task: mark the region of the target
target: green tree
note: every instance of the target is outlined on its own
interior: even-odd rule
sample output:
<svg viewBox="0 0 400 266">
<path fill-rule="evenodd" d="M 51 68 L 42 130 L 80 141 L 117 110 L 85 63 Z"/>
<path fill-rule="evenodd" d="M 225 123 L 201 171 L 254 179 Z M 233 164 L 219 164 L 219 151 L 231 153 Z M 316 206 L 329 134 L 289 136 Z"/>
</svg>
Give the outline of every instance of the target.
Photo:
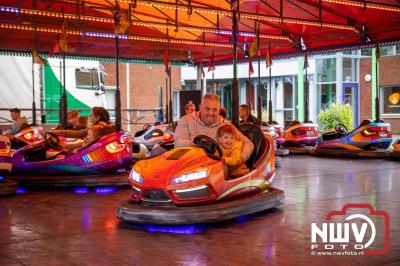
<svg viewBox="0 0 400 266">
<path fill-rule="evenodd" d="M 318 119 L 319 123 L 323 128 L 322 132 L 323 131 L 328 131 L 334 129 L 337 124 L 342 124 L 346 126 L 348 130 L 352 130 L 353 128 L 353 115 L 351 106 L 348 104 L 337 104 L 333 103 L 329 108 L 322 110 L 318 115 Z"/>
</svg>

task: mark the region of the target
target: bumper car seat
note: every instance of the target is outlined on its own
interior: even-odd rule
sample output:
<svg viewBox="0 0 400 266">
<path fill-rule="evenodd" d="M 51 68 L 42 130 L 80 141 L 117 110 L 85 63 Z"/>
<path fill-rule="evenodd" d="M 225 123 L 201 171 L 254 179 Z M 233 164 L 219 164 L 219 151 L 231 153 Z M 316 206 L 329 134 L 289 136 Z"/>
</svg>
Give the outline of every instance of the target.
<svg viewBox="0 0 400 266">
<path fill-rule="evenodd" d="M 260 158 L 264 152 L 267 147 L 266 144 L 265 138 L 263 133 L 258 125 L 251 123 L 244 123 L 240 125 L 240 131 L 254 144 L 254 148 L 253 152 L 250 157 L 246 162 L 246 164 L 249 169 L 254 169 L 252 168 L 256 167 L 256 163 Z"/>
</svg>

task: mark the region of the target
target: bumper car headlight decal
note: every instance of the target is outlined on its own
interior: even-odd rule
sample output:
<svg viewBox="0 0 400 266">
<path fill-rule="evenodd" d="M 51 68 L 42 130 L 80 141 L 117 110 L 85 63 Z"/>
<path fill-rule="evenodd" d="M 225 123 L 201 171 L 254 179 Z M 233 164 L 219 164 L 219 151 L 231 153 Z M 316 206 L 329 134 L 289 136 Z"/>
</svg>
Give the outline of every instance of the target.
<svg viewBox="0 0 400 266">
<path fill-rule="evenodd" d="M 140 174 L 133 169 L 132 169 L 129 176 L 130 179 L 138 183 L 143 183 L 143 179 Z"/>
<path fill-rule="evenodd" d="M 32 141 L 33 140 L 35 136 L 34 136 L 33 132 L 29 132 L 27 133 L 26 133 L 22 136 L 28 141 Z"/>
<path fill-rule="evenodd" d="M 377 135 L 377 132 L 375 131 L 370 130 L 366 129 L 362 131 L 362 134 L 365 136 L 370 136 Z"/>
<path fill-rule="evenodd" d="M 208 177 L 207 176 L 207 170 L 203 170 L 199 171 L 185 174 L 182 175 L 174 178 L 171 182 L 173 184 L 177 184 L 185 182 L 187 182 L 204 178 Z"/>
<path fill-rule="evenodd" d="M 125 147 L 125 145 L 123 144 L 121 144 L 116 141 L 113 142 L 105 146 L 106 151 L 113 154 L 113 153 L 117 153 L 123 151 Z"/>
</svg>

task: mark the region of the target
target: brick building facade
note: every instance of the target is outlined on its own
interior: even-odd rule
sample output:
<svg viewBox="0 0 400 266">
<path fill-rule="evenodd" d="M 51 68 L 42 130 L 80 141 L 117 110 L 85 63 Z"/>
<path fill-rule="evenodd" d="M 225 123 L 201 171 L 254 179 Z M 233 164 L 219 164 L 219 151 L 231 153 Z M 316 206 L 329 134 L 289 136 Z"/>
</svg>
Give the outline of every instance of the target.
<svg viewBox="0 0 400 266">
<path fill-rule="evenodd" d="M 135 64 L 119 63 L 119 69 L 121 100 L 122 110 L 127 109 L 127 93 L 129 93 L 129 109 L 154 109 L 159 107 L 160 91 L 160 87 L 162 87 L 163 97 L 162 95 L 163 102 L 162 106 L 166 107 L 166 97 L 165 93 L 166 77 L 164 65 Z M 130 118 L 128 120 L 128 112 L 122 112 L 122 128 L 127 129 L 126 121 L 131 120 L 139 122 L 139 125 L 131 125 L 131 131 L 134 132 L 142 128 L 144 123 L 154 123 L 156 120 L 156 113 L 150 111 L 142 112 L 134 112 L 130 114 Z M 105 78 L 105 86 L 116 86 L 116 72 L 115 63 L 102 63 L 107 74 Z M 181 71 L 179 67 L 172 67 L 172 91 L 178 90 L 180 89 Z"/>
<path fill-rule="evenodd" d="M 363 78 L 368 74 L 372 75 L 371 70 L 371 65 L 372 61 L 371 58 L 360 59 L 360 120 L 367 119 L 371 119 L 372 93 L 371 89 L 372 83 L 371 81 L 368 82 Z M 385 57 L 381 57 L 379 64 L 379 86 L 400 85 L 400 56 L 387 56 Z M 389 117 L 381 114 L 381 118 L 387 122 L 391 123 L 393 133 L 400 134 L 400 116 L 394 116 Z"/>
</svg>

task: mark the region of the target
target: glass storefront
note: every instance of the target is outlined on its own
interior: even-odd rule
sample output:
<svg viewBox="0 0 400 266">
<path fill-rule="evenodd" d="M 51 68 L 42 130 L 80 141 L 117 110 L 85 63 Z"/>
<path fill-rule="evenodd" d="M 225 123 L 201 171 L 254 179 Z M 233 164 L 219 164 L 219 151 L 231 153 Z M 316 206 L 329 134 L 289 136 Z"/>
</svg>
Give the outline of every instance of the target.
<svg viewBox="0 0 400 266">
<path fill-rule="evenodd" d="M 349 103 L 355 111 L 354 121 L 357 121 L 359 115 L 358 111 L 359 107 L 359 60 L 364 56 L 370 54 L 371 49 L 347 51 L 341 53 L 337 53 L 315 56 L 314 61 L 316 63 L 311 65 L 308 85 L 310 121 L 315 119 L 321 110 L 330 107 L 332 103 L 338 102 Z M 298 101 L 297 97 L 298 81 L 297 74 L 285 75 L 283 70 L 279 75 L 271 78 L 273 119 L 282 125 L 297 118 Z M 258 84 L 258 77 L 252 77 L 249 84 L 249 79 L 244 77 L 239 79 L 239 104 L 250 104 L 253 113 L 256 114 L 258 102 L 257 100 L 258 94 L 257 88 Z M 210 93 L 214 93 L 220 96 L 222 105 L 227 108 L 230 116 L 231 98 L 231 86 L 232 80 L 229 78 L 216 80 L 207 79 L 205 92 Z M 261 108 L 263 112 L 263 120 L 268 120 L 268 108 L 270 89 L 270 84 L 268 75 L 261 78 Z M 394 46 L 390 47 L 382 47 L 381 54 L 388 55 L 398 53 L 400 46 Z M 400 113 L 400 106 L 398 107 L 390 107 L 395 111 L 387 111 L 389 113 Z M 185 89 L 190 89 L 195 88 L 195 84 L 185 84 Z M 386 102 L 381 105 L 389 106 Z M 389 107 L 385 107 L 386 111 Z"/>
<path fill-rule="evenodd" d="M 293 121 L 294 115 L 294 101 L 295 97 L 294 88 L 294 82 L 293 77 L 284 77 L 283 82 L 283 92 L 284 90 L 283 97 L 284 110 L 283 119 L 285 121 Z"/>
<path fill-rule="evenodd" d="M 293 76 L 289 76 L 285 77 L 276 77 L 272 78 L 272 90 L 273 112 L 273 119 L 282 124 L 286 121 L 292 121 L 295 116 L 296 96 L 296 83 L 297 77 Z M 228 119 L 230 119 L 231 107 L 231 80 L 207 80 L 206 93 L 213 93 L 218 95 L 221 99 L 221 105 L 227 109 Z M 257 101 L 258 93 L 257 95 L 258 78 L 251 78 L 249 87 L 248 79 L 239 79 L 239 104 L 250 104 L 254 115 L 257 111 Z M 267 121 L 268 117 L 269 87 L 269 78 L 264 76 L 261 80 L 261 106 L 263 114 L 263 120 Z"/>
<path fill-rule="evenodd" d="M 275 113 L 274 111 L 273 119 L 277 121 L 280 125 L 286 125 L 295 119 L 295 114 L 294 107 L 297 101 L 295 90 L 296 92 L 296 78 L 293 76 L 285 76 L 283 77 L 276 77 L 273 83 L 271 83 L 275 85 L 275 91 L 273 90 L 275 95 L 274 100 Z"/>
</svg>

